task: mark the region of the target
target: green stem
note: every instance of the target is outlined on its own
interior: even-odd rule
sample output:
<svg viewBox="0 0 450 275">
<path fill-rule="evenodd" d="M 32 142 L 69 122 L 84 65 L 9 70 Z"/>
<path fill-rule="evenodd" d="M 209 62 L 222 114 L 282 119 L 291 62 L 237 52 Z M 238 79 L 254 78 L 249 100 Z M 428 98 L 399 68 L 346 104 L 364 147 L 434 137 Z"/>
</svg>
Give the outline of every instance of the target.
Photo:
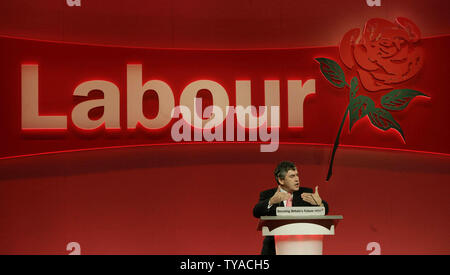
<svg viewBox="0 0 450 275">
<path fill-rule="evenodd" d="M 336 138 L 335 141 L 331 157 L 330 163 L 326 180 L 327 182 L 331 178 L 332 172 L 332 168 L 336 151 L 339 143 L 339 139 L 341 134 L 344 123 L 349 112 L 350 105 L 348 105 L 346 110 L 345 113 L 344 117 L 342 121 Z"/>
</svg>

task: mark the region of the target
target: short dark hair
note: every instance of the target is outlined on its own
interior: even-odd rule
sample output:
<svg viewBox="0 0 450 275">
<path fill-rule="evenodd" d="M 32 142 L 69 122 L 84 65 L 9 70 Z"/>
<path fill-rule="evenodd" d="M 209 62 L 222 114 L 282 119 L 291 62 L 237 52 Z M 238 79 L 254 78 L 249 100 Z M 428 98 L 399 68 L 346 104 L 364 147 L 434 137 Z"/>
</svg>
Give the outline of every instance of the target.
<svg viewBox="0 0 450 275">
<path fill-rule="evenodd" d="M 274 171 L 274 173 L 275 179 L 278 185 L 280 184 L 278 180 L 279 178 L 284 179 L 289 170 L 296 170 L 296 167 L 294 163 L 289 161 L 283 161 L 281 162 L 280 162 Z"/>
</svg>

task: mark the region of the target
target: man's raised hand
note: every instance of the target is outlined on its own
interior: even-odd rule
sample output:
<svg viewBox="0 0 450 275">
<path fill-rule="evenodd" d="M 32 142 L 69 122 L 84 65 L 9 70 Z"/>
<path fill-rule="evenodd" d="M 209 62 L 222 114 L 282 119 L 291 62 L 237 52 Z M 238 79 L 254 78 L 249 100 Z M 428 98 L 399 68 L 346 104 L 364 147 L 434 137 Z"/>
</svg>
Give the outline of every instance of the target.
<svg viewBox="0 0 450 275">
<path fill-rule="evenodd" d="M 303 193 L 301 194 L 301 198 L 305 201 L 311 204 L 311 205 L 315 205 L 320 206 L 322 205 L 322 200 L 320 197 L 318 190 L 318 186 L 316 186 L 315 189 L 315 193 Z"/>
<path fill-rule="evenodd" d="M 270 198 L 269 203 L 271 205 L 277 204 L 281 202 L 289 199 L 292 195 L 289 193 L 285 192 L 281 192 L 280 187 L 279 185 L 277 189 L 277 190 L 274 195 Z"/>
</svg>

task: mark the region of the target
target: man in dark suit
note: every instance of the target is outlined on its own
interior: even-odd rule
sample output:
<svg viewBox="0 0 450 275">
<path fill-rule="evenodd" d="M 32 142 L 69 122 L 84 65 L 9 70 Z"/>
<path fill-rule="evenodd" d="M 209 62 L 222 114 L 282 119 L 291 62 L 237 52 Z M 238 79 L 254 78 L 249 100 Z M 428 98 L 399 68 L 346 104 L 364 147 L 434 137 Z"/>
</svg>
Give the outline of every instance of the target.
<svg viewBox="0 0 450 275">
<path fill-rule="evenodd" d="M 282 161 L 275 169 L 274 174 L 278 187 L 261 192 L 259 202 L 254 206 L 253 213 L 254 217 L 259 218 L 262 216 L 276 216 L 276 207 L 291 206 L 324 206 L 326 215 L 328 212 L 328 204 L 320 198 L 317 185 L 313 194 L 312 189 L 308 188 L 300 187 L 300 183 L 297 169 L 294 163 L 286 161 Z M 275 241 L 273 236 L 266 236 L 263 242 L 262 255 L 275 255 Z"/>
</svg>

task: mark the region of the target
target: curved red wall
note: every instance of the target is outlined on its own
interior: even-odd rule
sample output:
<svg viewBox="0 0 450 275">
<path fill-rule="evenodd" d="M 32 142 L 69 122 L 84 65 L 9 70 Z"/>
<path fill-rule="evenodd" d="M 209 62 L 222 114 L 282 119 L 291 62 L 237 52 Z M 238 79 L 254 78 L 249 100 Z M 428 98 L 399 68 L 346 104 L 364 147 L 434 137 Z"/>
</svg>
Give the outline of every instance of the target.
<svg viewBox="0 0 450 275">
<path fill-rule="evenodd" d="M 324 254 L 369 254 L 368 244 L 375 242 L 380 245 L 381 254 L 446 254 L 450 253 L 449 222 L 450 204 L 448 200 L 450 176 L 447 79 L 449 35 L 448 4 L 439 1 L 382 1 L 382 7 L 368 7 L 365 1 L 240 1 L 227 1 L 221 4 L 208 1 L 122 1 L 81 1 L 81 7 L 69 7 L 65 1 L 23 1 L 0 2 L 0 120 L 2 127 L 0 152 L 0 254 L 68 254 L 67 245 L 75 241 L 81 246 L 81 254 L 259 254 L 262 242 L 261 232 L 256 231 L 257 220 L 251 216 L 260 191 L 274 187 L 273 170 L 279 161 L 290 160 L 296 163 L 300 171 L 301 185 L 309 187 L 319 186 L 320 194 L 330 204 L 330 214 L 343 215 L 335 236 L 325 237 Z M 215 80 L 225 86 L 233 106 L 235 102 L 235 80 L 251 79 L 253 99 L 256 105 L 264 105 L 263 80 L 280 79 L 281 108 L 286 107 L 286 82 L 290 79 L 316 79 L 316 95 L 307 97 L 304 107 L 305 128 L 301 129 L 286 128 L 287 110 L 281 112 L 280 147 L 274 153 L 260 153 L 260 142 L 175 143 L 170 137 L 170 125 L 158 132 L 131 131 L 85 133 L 74 128 L 70 120 L 67 131 L 60 133 L 49 131 L 25 132 L 21 130 L 21 65 L 38 63 L 42 114 L 68 114 L 79 100 L 72 97 L 73 89 L 81 82 L 100 78 L 115 83 L 120 88 L 122 103 L 126 98 L 126 64 L 143 63 L 143 80 L 162 79 L 172 86 L 176 102 L 187 83 L 204 78 Z M 352 28 L 362 28 L 367 20 L 377 17 L 392 21 L 397 17 L 407 17 L 420 27 L 425 64 L 419 74 L 400 87 L 421 90 L 432 98 L 415 98 L 405 111 L 394 114 L 405 134 L 406 144 L 394 130 L 383 132 L 371 126 L 369 119 L 362 119 L 349 131 L 348 120 L 344 125 L 340 146 L 336 155 L 332 180 L 325 182 L 332 146 L 348 100 L 347 93 L 333 87 L 322 75 L 314 58 L 327 57 L 338 61 L 348 77 L 357 75 L 340 62 L 338 45 L 343 35 Z M 149 97 L 147 106 L 154 106 L 155 97 Z M 120 113 L 127 113 L 122 104 Z M 127 125 L 122 116 L 121 125 Z"/>
</svg>

